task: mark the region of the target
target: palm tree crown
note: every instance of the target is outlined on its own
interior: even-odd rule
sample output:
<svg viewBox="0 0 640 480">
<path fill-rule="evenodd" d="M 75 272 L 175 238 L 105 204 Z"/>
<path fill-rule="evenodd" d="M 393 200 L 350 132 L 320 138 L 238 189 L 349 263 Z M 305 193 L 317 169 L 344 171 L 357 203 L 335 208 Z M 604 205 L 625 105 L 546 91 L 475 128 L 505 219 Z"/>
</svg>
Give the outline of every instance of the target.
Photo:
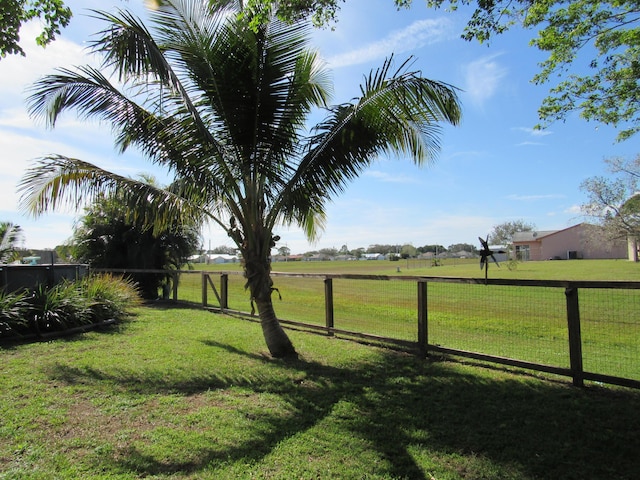
<svg viewBox="0 0 640 480">
<path fill-rule="evenodd" d="M 112 174 L 86 162 L 57 155 L 47 156 L 25 174 L 21 184 L 24 206 L 35 215 L 57 207 L 61 203 L 76 203 L 115 189 L 141 208 L 131 209 L 158 228 L 179 220 L 210 220 L 223 227 L 242 252 L 250 295 L 257 305 L 269 349 L 274 356 L 292 355 L 295 351 L 278 324 L 271 304 L 270 251 L 277 240 L 272 234 L 277 225 L 301 225 L 310 239 L 316 238 L 323 226 L 326 202 L 341 191 L 381 153 L 391 152 L 407 154 L 419 165 L 431 160 L 437 151 L 441 122 L 457 124 L 461 113 L 453 87 L 424 78 L 405 61 L 394 71 L 391 58 L 367 77 L 361 88 L 361 96 L 349 103 L 328 107 L 331 86 L 328 73 L 316 53 L 308 47 L 309 25 L 303 22 L 287 24 L 275 19 L 253 29 L 247 15 L 239 15 L 241 1 L 168 0 L 150 14 L 150 29 L 126 11 L 115 14 L 93 12 L 108 24 L 91 46 L 105 58 L 102 71 L 87 67 L 62 69 L 35 84 L 29 102 L 32 115 L 43 117 L 53 127 L 60 113 L 73 107 L 82 118 L 97 118 L 111 123 L 117 148 L 123 151 L 134 145 L 155 164 L 169 167 L 176 180 L 166 189 Z M 326 118 L 307 133 L 306 122 L 311 111 L 316 107 L 326 108 Z M 115 74 L 117 86 L 102 72 L 109 70 Z"/>
</svg>

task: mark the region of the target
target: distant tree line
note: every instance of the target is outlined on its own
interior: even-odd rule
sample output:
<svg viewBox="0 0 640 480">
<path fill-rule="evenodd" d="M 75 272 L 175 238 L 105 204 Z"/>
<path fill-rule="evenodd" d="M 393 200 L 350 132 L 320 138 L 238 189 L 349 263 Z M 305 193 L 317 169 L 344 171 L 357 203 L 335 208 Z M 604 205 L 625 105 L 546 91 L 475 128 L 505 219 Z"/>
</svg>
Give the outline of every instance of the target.
<svg viewBox="0 0 640 480">
<path fill-rule="evenodd" d="M 392 256 L 396 256 L 400 258 L 413 258 L 425 253 L 430 253 L 438 254 L 448 252 L 454 253 L 462 251 L 473 253 L 477 253 L 478 247 L 468 243 L 457 243 L 446 247 L 438 244 L 425 245 L 420 247 L 416 247 L 410 244 L 371 244 L 367 248 L 361 247 L 350 249 L 344 244 L 340 249 L 334 248 L 325 248 L 309 251 L 304 253 L 305 256 L 321 255 L 329 257 L 336 257 L 342 255 L 351 256 L 356 258 L 360 258 L 365 254 L 371 254 L 373 253 Z M 289 249 L 280 248 L 279 254 L 286 255 L 283 251 L 289 251 Z"/>
</svg>

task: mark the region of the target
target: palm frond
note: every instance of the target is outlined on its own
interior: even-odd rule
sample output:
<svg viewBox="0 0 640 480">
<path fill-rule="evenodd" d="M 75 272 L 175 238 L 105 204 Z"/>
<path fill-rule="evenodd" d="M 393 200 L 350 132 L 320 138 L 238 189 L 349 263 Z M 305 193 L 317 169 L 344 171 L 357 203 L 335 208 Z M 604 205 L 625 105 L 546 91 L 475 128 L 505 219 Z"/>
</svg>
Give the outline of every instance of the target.
<svg viewBox="0 0 640 480">
<path fill-rule="evenodd" d="M 181 88 L 176 77 L 168 66 L 162 50 L 142 21 L 128 11 L 118 10 L 116 14 L 95 10 L 91 10 L 93 17 L 109 24 L 106 28 L 96 34 L 94 39 L 90 44 L 90 50 L 103 56 L 103 67 L 112 69 L 117 73 L 119 82 L 127 82 L 134 78 L 148 77 L 152 74 L 165 84 L 171 84 L 176 89 Z"/>
<path fill-rule="evenodd" d="M 114 14 L 93 10 L 94 16 L 109 23 L 109 26 L 99 33 L 97 39 L 92 42 L 92 50 L 105 56 L 104 66 L 114 69 L 118 74 L 120 81 L 138 83 L 147 86 L 153 85 L 153 78 L 159 89 L 157 95 L 161 104 L 163 94 L 172 98 L 174 102 L 180 105 L 193 125 L 193 129 L 209 146 L 218 150 L 217 154 L 220 158 L 223 149 L 218 140 L 210 131 L 208 123 L 204 121 L 199 110 L 190 95 L 190 85 L 184 85 L 179 75 L 174 69 L 170 61 L 170 46 L 159 44 L 142 22 L 129 12 L 123 11 Z M 201 4 L 205 2 L 163 2 L 165 13 L 176 10 L 172 3 L 180 3 L 183 7 L 195 4 Z"/>
<path fill-rule="evenodd" d="M 34 217 L 46 212 L 69 207 L 76 210 L 99 195 L 104 194 L 113 188 L 116 181 L 115 176 L 89 163 L 59 155 L 51 155 L 41 159 L 26 171 L 18 185 L 20 196 L 19 208 Z"/>
<path fill-rule="evenodd" d="M 40 79 L 29 88 L 30 95 L 27 100 L 30 115 L 44 119 L 48 126 L 54 127 L 58 118 L 63 111 L 69 108 L 76 108 L 82 118 L 98 117 L 108 121 L 118 122 L 126 119 L 130 108 L 130 104 L 99 70 L 87 66 L 79 67 L 77 72 L 66 68 L 59 68 L 57 74 L 51 74 Z"/>
<path fill-rule="evenodd" d="M 117 194 L 129 208 L 128 214 L 132 220 L 153 226 L 155 231 L 161 231 L 174 224 L 196 225 L 201 223 L 207 214 L 193 190 L 174 191 L 162 188 L 154 184 L 118 175 L 81 160 L 58 155 L 52 155 L 41 159 L 36 165 L 28 169 L 18 185 L 20 196 L 20 209 L 33 216 L 67 207 L 77 210 L 101 197 Z M 191 199 L 186 194 L 192 195 Z"/>
<path fill-rule="evenodd" d="M 307 153 L 301 161 L 295 174 L 281 197 L 286 218 L 295 219 L 304 215 L 299 205 L 312 206 L 312 211 L 321 211 L 320 205 L 336 194 L 342 192 L 348 183 L 359 175 L 381 153 L 409 154 L 416 164 L 421 165 L 434 159 L 439 149 L 440 122 L 457 124 L 460 118 L 460 110 L 455 89 L 446 84 L 424 78 L 417 72 L 406 71 L 407 61 L 391 75 L 392 59 L 388 59 L 381 68 L 371 73 L 361 88 L 362 96 L 353 102 L 330 108 L 328 117 L 315 128 L 316 133 L 311 139 Z"/>
<path fill-rule="evenodd" d="M 12 260 L 12 258 L 16 253 L 16 248 L 21 240 L 23 240 L 23 232 L 21 227 L 10 222 L 0 222 L 0 263 L 4 263 Z"/>
<path fill-rule="evenodd" d="M 118 190 L 132 202 L 132 211 L 156 224 L 170 221 L 171 214 L 193 218 L 207 216 L 248 244 L 254 244 L 256 252 L 269 252 L 273 228 L 280 223 L 301 225 L 309 238 L 315 238 L 324 224 L 326 202 L 341 191 L 382 153 L 407 154 L 416 164 L 424 164 L 437 156 L 441 123 L 456 124 L 461 116 L 455 89 L 448 85 L 423 78 L 420 72 L 412 71 L 410 59 L 395 69 L 391 58 L 365 78 L 359 98 L 327 109 L 327 116 L 308 137 L 304 136 L 306 120 L 313 107 L 326 107 L 331 91 L 328 73 L 317 54 L 308 48 L 309 26 L 302 22 L 284 23 L 273 17 L 255 29 L 247 15 L 239 15 L 242 2 L 235 0 L 164 0 L 152 15 L 149 29 L 130 12 L 92 13 L 108 24 L 91 44 L 94 51 L 104 56 L 104 67 L 113 69 L 121 84 L 115 87 L 106 75 L 89 67 L 60 70 L 35 84 L 28 102 L 31 114 L 53 126 L 63 111 L 75 108 L 81 118 L 95 119 L 112 124 L 117 147 L 122 151 L 134 145 L 153 162 L 170 168 L 176 179 L 167 189 L 115 175 L 79 160 L 52 155 L 26 173 L 21 185 L 23 207 L 35 215 L 64 205 L 76 207 L 102 193 Z M 231 218 L 236 219 L 236 227 L 230 227 Z"/>
<path fill-rule="evenodd" d="M 190 177 L 197 183 L 208 186 L 213 193 L 233 187 L 234 182 L 229 180 L 235 176 L 228 171 L 228 164 L 220 158 L 224 156 L 222 145 L 209 143 L 207 138 L 202 138 L 201 131 L 192 120 L 187 110 L 177 110 L 172 117 L 160 116 L 149 111 L 124 94 L 99 71 L 90 67 L 80 67 L 75 71 L 61 68 L 57 74 L 44 77 L 31 88 L 32 93 L 28 99 L 31 116 L 44 117 L 52 127 L 61 113 L 68 109 L 75 109 L 81 118 L 96 118 L 110 124 L 115 134 L 115 143 L 123 152 L 133 143 L 155 163 L 171 167 L 181 176 Z"/>
</svg>

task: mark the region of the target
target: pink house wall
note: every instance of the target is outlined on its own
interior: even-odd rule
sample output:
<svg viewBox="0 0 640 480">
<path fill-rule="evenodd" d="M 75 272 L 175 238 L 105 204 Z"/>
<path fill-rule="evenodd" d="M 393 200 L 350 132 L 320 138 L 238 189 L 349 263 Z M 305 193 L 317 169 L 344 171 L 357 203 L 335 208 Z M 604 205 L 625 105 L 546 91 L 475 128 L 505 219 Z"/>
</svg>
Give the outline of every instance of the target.
<svg viewBox="0 0 640 480">
<path fill-rule="evenodd" d="M 529 252 L 530 258 L 529 256 L 530 260 L 541 260 L 542 258 L 542 248 L 541 241 L 539 240 L 537 241 L 532 242 L 529 244 L 530 250 L 530 254 Z"/>
<path fill-rule="evenodd" d="M 582 231 L 581 224 L 564 230 L 559 231 L 553 234 L 547 236 L 541 239 L 542 246 L 541 251 L 541 259 L 549 259 L 557 256 L 563 259 L 568 259 L 567 252 L 570 251 L 578 251 L 584 256 L 581 246 Z"/>
<path fill-rule="evenodd" d="M 608 242 L 598 235 L 598 230 L 594 230 L 593 226 L 585 224 L 579 224 L 531 241 L 514 242 L 514 245 L 529 245 L 530 253 L 530 260 L 544 260 L 556 257 L 567 260 L 569 251 L 577 251 L 580 258 L 591 259 L 612 259 L 627 258 L 627 242 Z"/>
</svg>

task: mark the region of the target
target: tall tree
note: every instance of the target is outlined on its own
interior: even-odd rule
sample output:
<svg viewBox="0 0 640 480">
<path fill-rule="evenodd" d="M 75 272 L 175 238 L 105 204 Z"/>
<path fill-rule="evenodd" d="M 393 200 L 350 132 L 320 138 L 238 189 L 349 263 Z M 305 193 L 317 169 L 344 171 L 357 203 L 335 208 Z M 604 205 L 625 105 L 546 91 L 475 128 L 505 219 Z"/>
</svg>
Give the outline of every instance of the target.
<svg viewBox="0 0 640 480">
<path fill-rule="evenodd" d="M 517 220 L 508 221 L 494 226 L 491 233 L 489 235 L 489 243 L 493 245 L 503 245 L 507 247 L 513 243 L 513 237 L 515 233 L 535 230 L 535 224 L 527 222 L 522 219 Z"/>
<path fill-rule="evenodd" d="M 640 197 L 638 193 L 640 185 L 640 154 L 633 159 L 613 158 L 605 160 L 612 175 L 607 177 L 599 176 L 588 178 L 581 185 L 581 189 L 588 194 L 588 201 L 581 206 L 582 213 L 589 218 L 605 228 L 606 235 L 611 239 L 628 237 L 640 238 Z"/>
<path fill-rule="evenodd" d="M 37 18 L 42 22 L 42 32 L 35 38 L 38 45 L 44 46 L 54 40 L 56 35 L 60 33 L 60 29 L 68 25 L 72 15 L 71 10 L 65 6 L 63 0 L 1 0 L 0 5 L 0 58 L 10 54 L 25 54 L 20 44 L 20 29 L 27 21 Z"/>
<path fill-rule="evenodd" d="M 476 253 L 478 249 L 476 245 L 465 243 L 460 243 L 456 244 L 453 244 L 447 247 L 448 252 L 457 252 L 464 251 L 472 253 Z"/>
<path fill-rule="evenodd" d="M 542 126 L 557 120 L 564 120 L 573 112 L 578 112 L 585 119 L 619 127 L 618 140 L 624 140 L 640 131 L 640 6 L 637 0 L 425 0 L 428 8 L 448 7 L 448 11 L 457 11 L 459 6 L 475 6 L 462 35 L 464 39 L 485 42 L 517 25 L 536 32 L 530 43 L 549 56 L 540 65 L 540 72 L 531 80 L 539 85 L 561 78 L 560 82 L 550 88 L 550 95 L 544 99 L 539 109 Z M 290 19 L 302 15 L 311 15 L 316 23 L 325 25 L 335 20 L 342 0 L 283 0 L 279 3 L 268 0 L 249 0 L 249 4 L 278 4 L 281 17 Z M 393 0 L 398 8 L 411 6 L 413 0 Z"/>
<path fill-rule="evenodd" d="M 537 31 L 537 36 L 531 40 L 531 44 L 549 55 L 540 65 L 540 71 L 532 80 L 538 85 L 557 78 L 563 79 L 550 89 L 550 94 L 543 102 L 539 110 L 540 119 L 546 123 L 565 119 L 573 112 L 579 112 L 581 117 L 619 128 L 618 140 L 625 140 L 640 130 L 640 8 L 638 0 L 500 0 L 485 2 L 478 0 L 476 9 L 465 30 L 464 38 L 484 41 L 514 25 Z M 428 0 L 431 5 L 440 5 L 447 0 Z M 449 0 L 452 6 L 459 0 Z"/>
<path fill-rule="evenodd" d="M 95 268 L 174 270 L 180 269 L 198 248 L 200 240 L 197 225 L 185 225 L 174 223 L 161 230 L 154 231 L 152 227 L 145 224 L 136 205 L 128 205 L 125 197 L 116 192 L 108 195 L 101 195 L 87 208 L 75 227 L 72 241 L 74 258 Z M 163 285 L 169 285 L 170 275 L 159 273 L 134 273 L 130 275 L 136 283 L 143 298 L 154 299 L 158 298 L 158 289 Z M 147 179 L 152 185 L 156 182 Z"/>
<path fill-rule="evenodd" d="M 403 259 L 404 258 L 408 258 L 417 256 L 417 248 L 410 244 L 404 244 L 401 248 L 400 252 Z"/>
<path fill-rule="evenodd" d="M 436 244 L 431 244 L 433 245 L 425 245 L 421 247 L 418 247 L 417 251 L 420 253 L 425 253 L 429 252 L 434 253 L 440 253 L 445 252 L 448 250 L 444 246 Z"/>
<path fill-rule="evenodd" d="M 117 176 L 80 160 L 55 155 L 42 159 L 25 174 L 21 183 L 24 207 L 36 214 L 107 191 L 116 191 L 133 202 L 137 199 L 152 206 L 144 211 L 145 222 L 159 228 L 178 219 L 206 217 L 224 229 L 240 250 L 251 300 L 257 307 L 267 347 L 274 357 L 295 356 L 295 349 L 279 323 L 273 307 L 270 251 L 279 239 L 273 232 L 279 225 L 301 225 L 310 240 L 317 239 L 325 220 L 325 206 L 382 153 L 398 152 L 423 165 L 437 154 L 440 122 L 458 123 L 461 112 L 454 87 L 424 78 L 405 61 L 394 71 L 391 59 L 365 78 L 360 97 L 350 102 L 327 107 L 330 85 L 327 73 L 316 53 L 308 48 L 309 24 L 303 20 L 287 24 L 272 16 L 256 28 L 249 28 L 251 17 L 239 14 L 242 1 L 226 0 L 215 2 L 167 0 L 150 14 L 150 29 L 129 13 L 94 13 L 108 24 L 93 43 L 93 50 L 104 55 L 104 67 L 113 69 L 123 88 L 115 87 L 102 72 L 88 67 L 62 70 L 37 82 L 29 101 L 31 115 L 45 118 L 52 126 L 62 111 L 75 108 L 82 118 L 97 117 L 111 122 L 120 151 L 134 144 L 154 163 L 170 167 L 176 176 L 173 190 L 162 190 L 155 186 Z M 307 134 L 307 119 L 313 107 L 326 107 L 326 117 Z"/>
</svg>

